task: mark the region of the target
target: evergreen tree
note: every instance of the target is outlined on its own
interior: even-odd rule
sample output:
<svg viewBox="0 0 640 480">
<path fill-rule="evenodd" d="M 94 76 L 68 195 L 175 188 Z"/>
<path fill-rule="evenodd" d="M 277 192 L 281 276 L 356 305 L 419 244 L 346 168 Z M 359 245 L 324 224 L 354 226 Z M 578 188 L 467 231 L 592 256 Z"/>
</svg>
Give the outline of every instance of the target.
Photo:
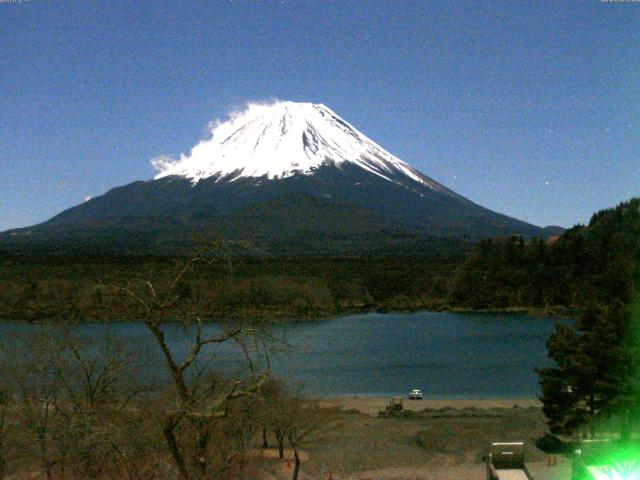
<svg viewBox="0 0 640 480">
<path fill-rule="evenodd" d="M 570 276 L 578 288 L 576 299 L 585 306 L 575 325 L 559 325 L 547 342 L 548 352 L 555 366 L 538 370 L 542 392 L 541 398 L 551 431 L 555 433 L 569 434 L 587 426 L 593 435 L 596 421 L 602 418 L 618 418 L 620 438 L 627 441 L 631 435 L 631 425 L 640 405 L 640 199 L 634 199 L 615 208 L 595 213 L 588 227 L 575 228 L 565 234 L 560 242 L 560 248 L 572 272 Z"/>
<path fill-rule="evenodd" d="M 574 326 L 560 324 L 547 342 L 548 353 L 556 366 L 539 370 L 543 407 L 551 432 L 558 434 L 572 434 L 586 427 L 593 437 L 596 425 L 598 420 L 615 416 L 620 419 L 620 437 L 628 439 L 630 418 L 640 398 L 636 381 L 638 377 L 637 344 L 631 328 L 633 324 L 630 310 L 618 303 L 608 307 L 589 307 Z"/>
</svg>

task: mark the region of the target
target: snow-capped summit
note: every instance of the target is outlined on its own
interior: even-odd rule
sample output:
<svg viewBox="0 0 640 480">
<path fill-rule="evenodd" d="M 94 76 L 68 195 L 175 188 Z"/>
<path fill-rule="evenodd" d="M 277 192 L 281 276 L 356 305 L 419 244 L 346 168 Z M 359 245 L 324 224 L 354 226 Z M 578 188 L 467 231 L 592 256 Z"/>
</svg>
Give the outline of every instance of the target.
<svg viewBox="0 0 640 480">
<path fill-rule="evenodd" d="M 401 184 L 403 176 L 438 191 L 452 193 L 443 186 L 421 174 L 406 163 L 391 154 L 360 132 L 330 109 L 322 104 L 287 102 L 264 105 L 249 105 L 245 111 L 232 115 L 228 121 L 215 125 L 211 131 L 211 137 L 195 146 L 188 155 L 182 155 L 180 160 L 172 162 L 161 161 L 154 164 L 162 169 L 155 179 L 171 176 L 178 176 L 190 179 L 194 184 L 203 179 L 213 177 L 218 181 L 232 181 L 247 177 L 286 178 L 296 174 L 311 175 L 324 165 L 339 166 L 346 162 L 356 165 L 367 171 L 394 183 Z"/>
</svg>

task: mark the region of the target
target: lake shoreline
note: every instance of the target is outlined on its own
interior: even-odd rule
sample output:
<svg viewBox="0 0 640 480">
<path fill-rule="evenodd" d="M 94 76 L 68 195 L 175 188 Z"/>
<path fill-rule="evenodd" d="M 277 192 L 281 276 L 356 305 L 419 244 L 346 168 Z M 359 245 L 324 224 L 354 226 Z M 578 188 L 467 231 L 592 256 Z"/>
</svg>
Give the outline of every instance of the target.
<svg viewBox="0 0 640 480">
<path fill-rule="evenodd" d="M 323 312 L 294 316 L 290 312 L 269 310 L 251 311 L 239 311 L 222 313 L 202 320 L 206 324 L 227 323 L 253 320 L 258 323 L 271 324 L 292 324 L 321 322 L 354 315 L 376 314 L 408 314 L 425 312 L 442 313 L 455 313 L 477 315 L 520 315 L 533 318 L 537 317 L 544 318 L 571 319 L 576 315 L 577 309 L 568 307 L 558 306 L 542 308 L 538 307 L 512 307 L 479 309 L 450 306 L 428 306 L 424 305 L 408 308 L 364 308 L 360 309 L 352 308 L 329 312 Z M 101 318 L 84 321 L 65 322 L 52 318 L 38 320 L 23 318 L 0 318 L 0 323 L 53 324 L 67 325 L 82 324 L 145 323 L 145 320 L 127 319 L 105 319 Z M 165 318 L 160 323 L 171 324 L 184 323 L 178 319 Z"/>
<path fill-rule="evenodd" d="M 471 308 L 437 304 L 425 303 L 419 305 L 404 307 L 391 307 L 387 306 L 339 309 L 329 312 L 320 311 L 296 316 L 290 312 L 283 310 L 276 311 L 272 310 L 243 311 L 227 312 L 217 317 L 232 320 L 242 320 L 255 319 L 261 321 L 277 323 L 291 323 L 321 321 L 352 315 L 375 313 L 384 314 L 407 314 L 423 312 L 441 312 L 486 315 L 503 315 L 513 314 L 531 317 L 560 318 L 564 319 L 574 317 L 578 309 L 562 306 L 537 307 L 523 306 L 516 306 L 500 308 Z"/>
<path fill-rule="evenodd" d="M 473 398 L 465 399 L 459 398 L 439 399 L 408 400 L 405 395 L 403 401 L 404 409 L 417 412 L 427 409 L 451 409 L 455 410 L 474 409 L 480 409 L 484 410 L 493 409 L 534 408 L 541 408 L 542 404 L 538 398 Z M 318 399 L 321 406 L 328 408 L 336 408 L 347 411 L 356 411 L 374 417 L 389 404 L 391 396 L 379 396 L 358 395 L 354 396 L 325 396 Z"/>
</svg>

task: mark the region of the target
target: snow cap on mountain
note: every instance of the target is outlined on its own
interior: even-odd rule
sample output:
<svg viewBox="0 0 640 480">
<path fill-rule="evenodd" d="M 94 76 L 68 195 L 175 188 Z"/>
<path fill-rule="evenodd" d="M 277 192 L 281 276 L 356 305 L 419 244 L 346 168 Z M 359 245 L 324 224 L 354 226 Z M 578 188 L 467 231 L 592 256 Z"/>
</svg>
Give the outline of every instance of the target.
<svg viewBox="0 0 640 480">
<path fill-rule="evenodd" d="M 160 171 L 154 179 L 172 176 L 189 178 L 194 184 L 203 179 L 214 177 L 218 182 L 235 180 L 245 177 L 285 178 L 296 174 L 311 175 L 323 165 L 332 164 L 337 166 L 349 162 L 394 183 L 400 183 L 397 178 L 403 176 L 439 191 L 450 191 L 417 171 L 409 165 L 391 154 L 361 133 L 326 106 L 319 104 L 280 101 L 272 104 L 249 104 L 244 111 L 231 115 L 227 121 L 214 125 L 211 130 L 211 137 L 194 146 L 188 155 L 182 154 L 180 160 L 174 161 L 165 156 L 158 157 L 151 162 Z"/>
</svg>

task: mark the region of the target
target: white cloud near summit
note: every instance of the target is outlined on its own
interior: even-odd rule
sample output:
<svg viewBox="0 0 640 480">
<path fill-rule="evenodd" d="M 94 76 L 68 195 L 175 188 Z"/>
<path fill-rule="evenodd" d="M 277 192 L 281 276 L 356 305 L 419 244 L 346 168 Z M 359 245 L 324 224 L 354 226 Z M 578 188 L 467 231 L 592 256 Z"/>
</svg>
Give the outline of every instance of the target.
<svg viewBox="0 0 640 480">
<path fill-rule="evenodd" d="M 167 170 L 179 162 L 179 161 L 174 159 L 168 155 L 163 154 L 155 157 L 150 160 L 150 163 L 155 170 L 159 173 L 161 173 Z"/>
<path fill-rule="evenodd" d="M 247 102 L 241 107 L 232 109 L 227 113 L 226 118 L 218 118 L 208 123 L 207 128 L 209 135 L 192 148 L 189 155 L 181 153 L 178 160 L 169 155 L 163 154 L 153 157 L 150 161 L 151 166 L 160 174 L 191 158 L 195 149 L 201 150 L 200 146 L 210 143 L 213 139 L 218 139 L 229 134 L 229 129 L 234 127 L 235 121 L 251 112 L 254 112 L 271 107 L 275 104 L 280 103 L 280 100 L 273 98 L 271 100 L 263 102 Z"/>
</svg>

